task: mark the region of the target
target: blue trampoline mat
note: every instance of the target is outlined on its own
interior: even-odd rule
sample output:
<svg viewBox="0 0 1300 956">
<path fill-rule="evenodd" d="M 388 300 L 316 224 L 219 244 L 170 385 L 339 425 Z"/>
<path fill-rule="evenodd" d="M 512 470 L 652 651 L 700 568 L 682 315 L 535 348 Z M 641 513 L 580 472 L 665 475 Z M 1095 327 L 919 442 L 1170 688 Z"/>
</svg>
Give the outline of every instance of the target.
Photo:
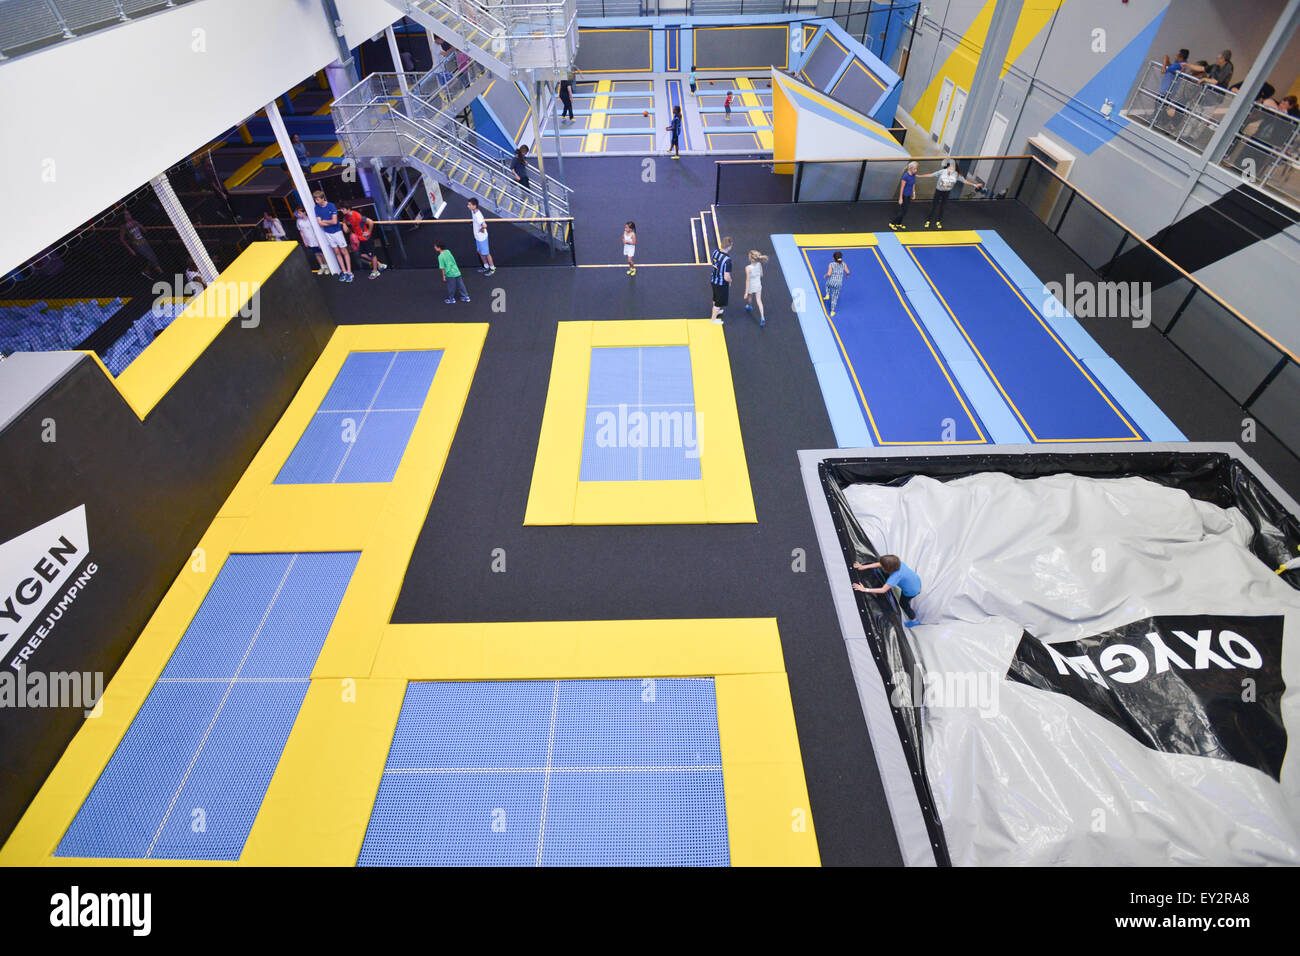
<svg viewBox="0 0 1300 956">
<path fill-rule="evenodd" d="M 1085 441 L 1146 440 L 1144 436 L 1120 410 L 1119 404 L 1085 369 L 1082 364 L 1051 331 L 1034 304 L 1026 300 L 979 244 L 944 246 L 918 245 L 904 247 L 939 293 L 952 316 L 1034 441 Z"/>
<path fill-rule="evenodd" d="M 276 478 L 276 484 L 368 483 L 392 481 L 442 356 L 442 350 L 409 350 L 380 352 L 357 352 L 349 353 L 330 388 Z"/>
<path fill-rule="evenodd" d="M 859 403 L 877 444 L 984 443 L 986 433 L 971 403 L 917 317 L 899 281 L 874 247 L 842 249 L 829 247 L 801 249 L 819 298 L 827 293 L 823 280 L 834 251 L 841 251 L 850 272 L 843 283 L 834 318 L 829 316 L 829 302 L 821 301 L 822 316 L 830 324 Z"/>
<path fill-rule="evenodd" d="M 157 681 L 54 852 L 56 856 L 91 858 L 237 860 L 306 693 L 313 667 L 355 567 L 358 553 L 231 554 Z"/>
<path fill-rule="evenodd" d="M 697 480 L 701 479 L 690 351 L 688 346 L 655 346 L 647 347 L 600 347 L 592 349 L 579 480 L 584 481 L 644 480 Z"/>
<path fill-rule="evenodd" d="M 730 860 L 714 687 L 712 678 L 483 682 L 410 682 L 357 865 L 601 865 L 728 865 Z"/>
</svg>

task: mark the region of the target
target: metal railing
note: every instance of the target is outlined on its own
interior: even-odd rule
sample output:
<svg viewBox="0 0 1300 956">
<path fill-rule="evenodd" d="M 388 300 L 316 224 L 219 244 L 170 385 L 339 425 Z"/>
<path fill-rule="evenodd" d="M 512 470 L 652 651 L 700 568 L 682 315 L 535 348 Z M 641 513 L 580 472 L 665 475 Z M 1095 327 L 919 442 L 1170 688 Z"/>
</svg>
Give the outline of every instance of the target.
<svg viewBox="0 0 1300 956">
<path fill-rule="evenodd" d="M 1212 83 L 1201 81 L 1188 72 L 1166 72 L 1161 63 L 1152 61 L 1145 66 L 1137 84 L 1125 105 L 1124 114 L 1129 121 L 1153 129 L 1198 152 L 1203 151 L 1235 98 L 1235 93 Z"/>
<path fill-rule="evenodd" d="M 422 25 L 461 41 L 458 45 L 472 56 L 477 55 L 507 68 L 511 74 L 535 70 L 568 71 L 577 51 L 576 16 L 576 0 L 557 0 L 547 3 L 519 3 L 500 0 L 407 0 L 403 6 L 406 14 Z"/>
<path fill-rule="evenodd" d="M 188 3 L 193 0 L 0 0 L 0 60 L 26 54 L 66 41 L 76 39 L 130 20 L 154 14 Z"/>
<path fill-rule="evenodd" d="M 969 179 L 977 179 L 982 185 L 979 189 L 959 182 L 951 191 L 949 200 L 982 199 L 1005 193 L 1011 186 L 1020 156 L 918 156 L 898 158 L 862 159 L 838 159 L 780 162 L 770 159 L 715 160 L 715 204 L 846 202 L 896 200 L 901 176 L 909 162 L 917 162 L 919 177 L 915 186 L 913 202 L 918 205 L 930 201 L 937 180 L 929 175 L 939 170 L 946 161 L 955 161 Z"/>
<path fill-rule="evenodd" d="M 1233 169 L 1250 183 L 1266 187 L 1300 207 L 1300 119 L 1257 103 L 1252 108 L 1221 161 L 1221 165 Z"/>
<path fill-rule="evenodd" d="M 1152 244 L 1036 157 L 1024 155 L 950 157 L 965 176 L 985 182 L 978 190 L 959 184 L 953 189 L 953 202 L 992 198 L 1017 203 L 1032 212 L 1064 245 L 1108 283 L 1138 284 L 1145 313 L 1141 320 L 1153 326 L 1216 385 L 1293 454 L 1300 456 L 1300 416 L 1295 413 L 1293 396 L 1300 394 L 1300 356 L 1180 267 L 1159 248 L 1164 233 Z M 792 195 L 804 194 L 800 202 L 897 202 L 900 176 L 908 161 L 917 161 L 922 173 L 932 171 L 940 159 L 922 156 L 898 159 L 822 160 L 774 165 L 772 160 L 717 160 L 716 205 L 790 202 Z M 926 203 L 934 179 L 919 180 L 916 203 Z M 912 228 L 925 218 L 924 207 L 909 214 Z M 762 191 L 761 178 L 776 182 L 775 190 Z"/>
<path fill-rule="evenodd" d="M 577 0 L 577 15 L 584 18 L 655 16 L 761 15 L 768 14 L 813 13 L 819 9 L 818 0 Z"/>
<path fill-rule="evenodd" d="M 1183 71 L 1168 72 L 1161 63 L 1152 61 L 1146 65 L 1122 112 L 1129 121 L 1151 129 L 1198 153 L 1203 153 L 1239 94 Z M 1220 164 L 1239 174 L 1249 183 L 1267 188 L 1300 206 L 1300 119 L 1257 102 L 1236 132 Z"/>
</svg>

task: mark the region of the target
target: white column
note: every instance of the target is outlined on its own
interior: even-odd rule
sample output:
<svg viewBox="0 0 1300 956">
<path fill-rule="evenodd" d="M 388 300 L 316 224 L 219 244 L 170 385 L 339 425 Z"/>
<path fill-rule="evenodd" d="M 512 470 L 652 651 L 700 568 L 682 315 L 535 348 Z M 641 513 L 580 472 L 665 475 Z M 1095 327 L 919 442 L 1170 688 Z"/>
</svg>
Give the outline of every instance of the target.
<svg viewBox="0 0 1300 956">
<path fill-rule="evenodd" d="M 549 192 L 542 147 L 543 143 L 540 127 L 539 115 L 542 96 L 542 84 L 537 78 L 537 71 L 533 71 L 531 115 L 534 135 L 534 151 L 538 164 L 540 186 L 542 193 L 542 206 L 543 216 L 549 218 L 552 214 L 549 201 Z M 555 244 L 552 229 L 552 224 L 548 222 L 544 226 L 547 232 L 548 241 L 551 251 L 555 253 Z"/>
<path fill-rule="evenodd" d="M 310 188 L 276 103 L 273 101 L 265 107 L 265 112 L 275 135 L 285 162 L 286 168 L 303 203 L 309 220 L 316 235 L 318 246 L 322 251 L 331 274 L 336 274 L 341 271 L 333 249 L 327 245 L 323 229 L 319 225 L 315 212 L 316 208 L 312 197 Z"/>
<path fill-rule="evenodd" d="M 206 249 L 165 174 L 159 174 L 150 181 L 155 193 L 193 261 L 206 285 L 216 280 L 218 272 Z"/>
<path fill-rule="evenodd" d="M 393 61 L 404 105 L 408 116 L 413 116 L 409 99 L 410 93 L 394 31 L 390 23 L 385 30 L 390 55 Z"/>
</svg>

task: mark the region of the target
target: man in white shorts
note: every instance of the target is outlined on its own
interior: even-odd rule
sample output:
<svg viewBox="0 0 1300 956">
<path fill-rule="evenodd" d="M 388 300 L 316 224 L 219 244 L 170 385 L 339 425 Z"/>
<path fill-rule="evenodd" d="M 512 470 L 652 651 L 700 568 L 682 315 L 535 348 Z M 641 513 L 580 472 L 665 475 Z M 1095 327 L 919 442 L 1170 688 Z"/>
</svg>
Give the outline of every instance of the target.
<svg viewBox="0 0 1300 956">
<path fill-rule="evenodd" d="M 474 198 L 470 198 L 467 203 L 472 219 L 472 226 L 477 250 L 481 260 L 481 268 L 477 271 L 486 276 L 492 276 L 496 270 L 490 251 L 488 232 L 484 216 L 480 210 L 478 200 Z"/>
<path fill-rule="evenodd" d="M 316 208 L 315 213 L 326 243 L 334 252 L 342 269 L 339 281 L 347 283 L 353 281 L 348 243 L 338 216 L 337 206 L 327 201 L 323 191 L 317 190 L 313 192 Z"/>
</svg>

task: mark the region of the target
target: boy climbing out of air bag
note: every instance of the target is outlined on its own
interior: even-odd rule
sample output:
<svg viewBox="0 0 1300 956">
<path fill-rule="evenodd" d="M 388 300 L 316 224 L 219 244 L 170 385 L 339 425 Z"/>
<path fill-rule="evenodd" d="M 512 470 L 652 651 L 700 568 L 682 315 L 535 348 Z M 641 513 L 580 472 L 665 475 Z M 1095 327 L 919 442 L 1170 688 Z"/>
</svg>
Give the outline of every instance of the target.
<svg viewBox="0 0 1300 956">
<path fill-rule="evenodd" d="M 880 568 L 887 576 L 884 586 L 870 589 L 858 581 L 853 583 L 854 590 L 864 593 L 880 595 L 887 593 L 896 586 L 900 591 L 899 604 L 907 618 L 905 625 L 911 626 L 915 625 L 917 616 L 911 605 L 911 600 L 920 594 L 922 586 L 920 576 L 897 556 L 892 554 L 881 554 L 877 562 L 866 564 L 857 561 L 852 565 L 855 570 L 862 571 Z"/>
</svg>

